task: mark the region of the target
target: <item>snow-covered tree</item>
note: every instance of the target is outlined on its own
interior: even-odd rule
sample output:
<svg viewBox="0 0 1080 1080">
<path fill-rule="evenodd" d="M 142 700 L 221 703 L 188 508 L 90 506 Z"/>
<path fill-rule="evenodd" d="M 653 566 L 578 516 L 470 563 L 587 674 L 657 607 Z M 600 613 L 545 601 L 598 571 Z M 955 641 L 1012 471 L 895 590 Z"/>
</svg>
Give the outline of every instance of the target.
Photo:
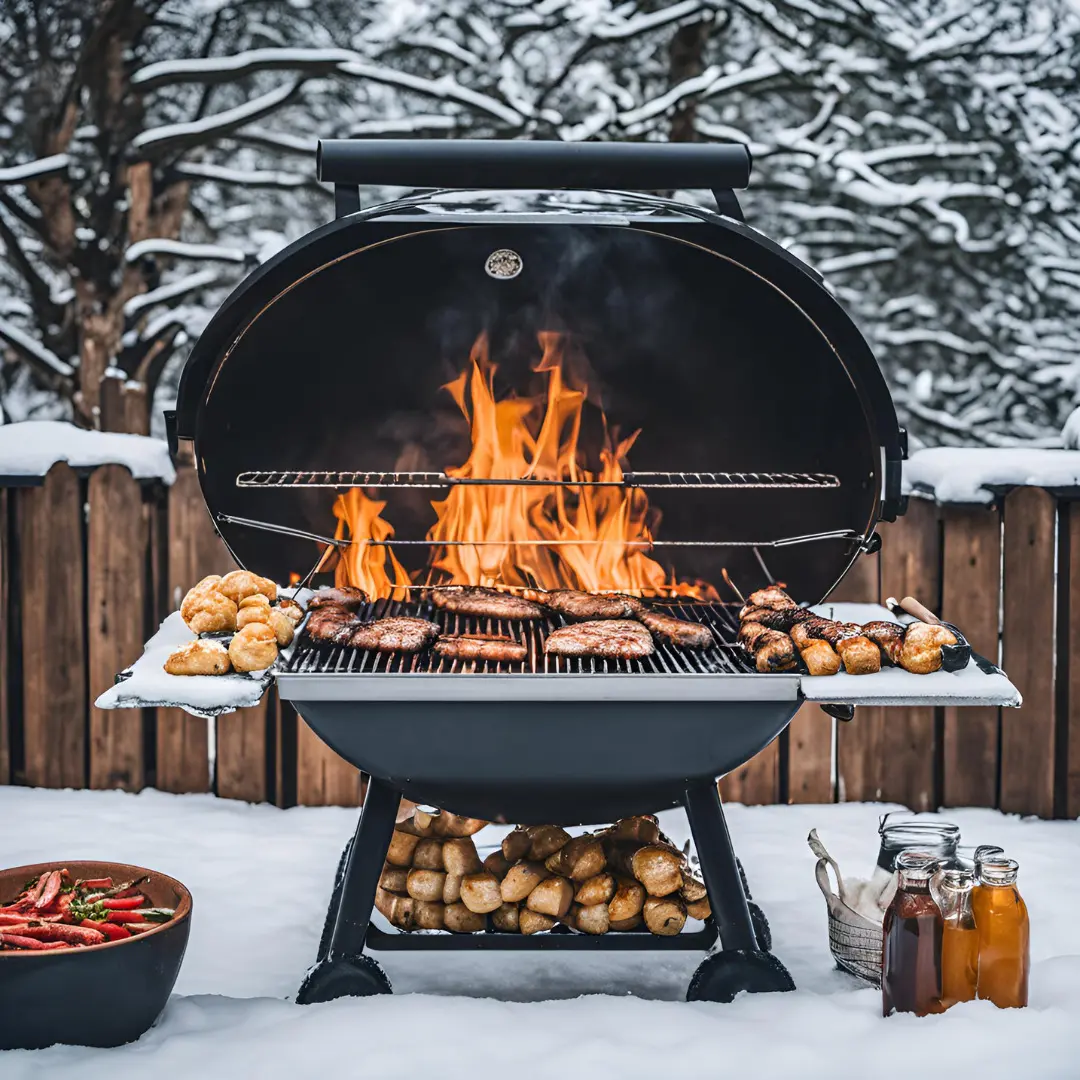
<svg viewBox="0 0 1080 1080">
<path fill-rule="evenodd" d="M 823 270 L 873 341 L 912 429 L 926 441 L 1005 441 L 1055 433 L 1078 391 L 1080 264 L 1071 254 L 1078 236 L 1080 16 L 1063 0 L 771 0 L 365 0 L 10 0 L 0 11 L 0 126 L 6 165 L 0 172 L 0 237 L 9 255 L 0 275 L 0 338 L 7 344 L 6 399 L 12 415 L 29 408 L 28 386 L 44 386 L 83 423 L 143 430 L 153 389 L 237 273 L 329 215 L 332 203 L 312 178 L 315 135 L 739 140 L 752 146 L 757 167 L 746 207 L 752 219 Z"/>
</svg>

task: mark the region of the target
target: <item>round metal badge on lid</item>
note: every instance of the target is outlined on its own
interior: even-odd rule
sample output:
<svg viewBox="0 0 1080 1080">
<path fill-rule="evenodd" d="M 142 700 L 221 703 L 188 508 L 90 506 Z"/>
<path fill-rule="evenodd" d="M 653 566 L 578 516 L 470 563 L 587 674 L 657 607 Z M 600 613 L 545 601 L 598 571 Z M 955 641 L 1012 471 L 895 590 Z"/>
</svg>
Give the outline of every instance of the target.
<svg viewBox="0 0 1080 1080">
<path fill-rule="evenodd" d="M 523 261 L 519 254 L 511 249 L 497 249 L 490 254 L 485 263 L 485 272 L 491 277 L 496 279 L 507 280 L 515 278 L 520 274 L 523 268 Z"/>
</svg>

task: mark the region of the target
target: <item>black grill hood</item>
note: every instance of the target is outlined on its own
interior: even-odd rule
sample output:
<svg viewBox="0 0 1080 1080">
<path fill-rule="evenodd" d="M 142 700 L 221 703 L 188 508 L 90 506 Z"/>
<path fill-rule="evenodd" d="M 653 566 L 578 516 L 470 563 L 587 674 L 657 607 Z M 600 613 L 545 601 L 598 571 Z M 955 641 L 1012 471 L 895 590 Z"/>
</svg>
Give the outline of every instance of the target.
<svg viewBox="0 0 1080 1080">
<path fill-rule="evenodd" d="M 649 501 L 664 512 L 657 538 L 707 540 L 714 545 L 842 530 L 871 539 L 876 521 L 899 513 L 903 437 L 883 375 L 861 334 L 814 271 L 740 220 L 731 187 L 745 185 L 750 159 L 737 147 L 681 147 L 648 144 L 647 168 L 618 144 L 590 144 L 590 160 L 574 165 L 560 143 L 561 169 L 540 167 L 547 143 L 377 143 L 322 151 L 323 178 L 391 183 L 467 182 L 470 175 L 492 189 L 428 193 L 347 214 L 294 242 L 239 284 L 204 331 L 184 368 L 170 434 L 193 442 L 203 495 L 220 532 L 239 562 L 280 580 L 309 568 L 318 552 L 312 543 L 221 521 L 222 514 L 332 534 L 331 491 L 238 488 L 240 472 L 275 469 L 438 470 L 464 461 L 465 424 L 442 386 L 464 367 L 473 340 L 485 330 L 508 385 L 535 360 L 537 331 L 565 330 L 581 345 L 591 368 L 590 388 L 620 431 L 642 430 L 629 458 L 633 470 L 825 472 L 839 477 L 841 486 L 827 490 L 654 492 Z M 819 600 L 834 586 L 859 552 L 849 539 L 759 550 L 769 571 L 805 600 Z M 658 549 L 656 557 L 686 575 L 718 581 L 721 566 L 752 587 L 766 575 L 750 548 L 711 546 Z M 613 183 L 622 169 L 626 185 L 690 187 L 709 180 L 725 213 L 632 192 L 570 191 L 591 177 L 597 188 Z M 386 514 L 401 538 L 422 538 L 434 518 L 428 502 L 442 494 L 416 491 L 392 495 Z M 487 258 L 501 248 L 517 253 L 522 271 L 510 280 L 485 274 Z M 341 185 L 338 207 L 349 204 L 349 188 Z M 674 161 L 687 148 L 708 153 Z"/>
</svg>

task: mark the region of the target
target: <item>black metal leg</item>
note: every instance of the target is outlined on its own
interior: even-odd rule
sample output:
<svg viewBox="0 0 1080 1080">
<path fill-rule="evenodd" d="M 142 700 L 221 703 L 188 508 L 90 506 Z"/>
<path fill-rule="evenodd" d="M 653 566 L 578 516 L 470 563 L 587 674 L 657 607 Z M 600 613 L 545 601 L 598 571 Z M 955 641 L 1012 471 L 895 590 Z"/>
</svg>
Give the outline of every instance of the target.
<svg viewBox="0 0 1080 1080">
<path fill-rule="evenodd" d="M 348 850 L 339 887 L 335 886 L 333 903 L 337 908 L 328 915 L 333 921 L 328 941 L 298 992 L 297 1001 L 302 1004 L 325 1001 L 344 996 L 390 992 L 389 982 L 372 958 L 362 956 L 384 860 L 394 828 L 400 793 L 388 783 L 373 778 L 369 784 L 355 835 Z"/>
<path fill-rule="evenodd" d="M 729 832 L 727 828 L 716 782 L 705 781 L 686 788 L 685 804 L 712 911 L 724 950 L 757 950 L 758 946 Z"/>
</svg>

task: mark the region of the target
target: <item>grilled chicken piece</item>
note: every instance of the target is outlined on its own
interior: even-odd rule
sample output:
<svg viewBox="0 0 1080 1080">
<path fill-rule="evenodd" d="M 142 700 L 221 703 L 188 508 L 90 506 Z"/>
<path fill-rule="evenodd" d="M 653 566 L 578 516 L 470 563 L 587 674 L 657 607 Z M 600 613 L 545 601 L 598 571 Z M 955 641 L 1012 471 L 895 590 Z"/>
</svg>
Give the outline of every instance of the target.
<svg viewBox="0 0 1080 1080">
<path fill-rule="evenodd" d="M 648 630 L 638 622 L 612 619 L 578 623 L 555 630 L 545 641 L 545 653 L 573 657 L 591 656 L 618 659 L 630 659 L 651 655 L 655 650 L 652 637 Z"/>
<path fill-rule="evenodd" d="M 306 624 L 306 630 L 310 637 L 317 642 L 329 644 L 346 644 L 352 633 L 360 624 L 355 614 L 347 608 L 339 604 L 326 604 L 311 613 Z"/>
<path fill-rule="evenodd" d="M 478 586 L 468 586 L 457 588 L 437 588 L 432 590 L 432 599 L 436 607 L 455 614 L 483 616 L 500 619 L 536 619 L 544 617 L 544 609 L 540 604 L 509 593 Z"/>
<path fill-rule="evenodd" d="M 636 597 L 615 593 L 594 594 L 575 590 L 553 590 L 543 595 L 543 601 L 546 607 L 555 612 L 572 618 L 585 620 L 600 619 L 625 619 L 634 618 L 643 608 L 642 602 Z"/>
<path fill-rule="evenodd" d="M 740 619 L 745 618 L 748 610 L 754 607 L 776 609 L 793 608 L 797 606 L 795 602 L 782 588 L 774 585 L 752 592 L 748 598 L 746 604 L 740 613 Z"/>
<path fill-rule="evenodd" d="M 791 632 L 794 626 L 808 621 L 818 617 L 809 609 L 798 606 L 782 608 L 746 607 L 740 617 L 743 622 L 758 623 L 772 629 L 787 633 Z"/>
<path fill-rule="evenodd" d="M 827 641 L 838 653 L 847 673 L 857 675 L 879 672 L 881 665 L 881 654 L 877 645 L 863 634 L 862 626 L 816 617 L 802 623 L 809 636 Z"/>
<path fill-rule="evenodd" d="M 670 615 L 643 608 L 637 614 L 637 619 L 654 635 L 678 647 L 692 649 L 706 649 L 713 646 L 714 640 L 710 629 L 706 624 L 676 618 Z"/>
<path fill-rule="evenodd" d="M 823 639 L 812 637 L 806 626 L 816 617 L 809 613 L 809 618 L 798 621 L 791 627 L 790 635 L 808 670 L 810 675 L 830 675 L 838 673 L 842 667 L 840 658 L 833 646 Z"/>
<path fill-rule="evenodd" d="M 917 622 L 906 627 L 900 659 L 900 665 L 904 670 L 917 674 L 926 674 L 939 670 L 942 664 L 942 645 L 957 645 L 957 638 L 946 626 Z"/>
<path fill-rule="evenodd" d="M 352 647 L 387 652 L 417 653 L 430 645 L 439 637 L 439 626 L 427 620 L 403 616 L 396 616 L 359 624 L 353 631 L 348 642 Z"/>
<path fill-rule="evenodd" d="M 369 596 L 361 589 L 349 586 L 340 587 L 330 587 L 319 589 L 308 602 L 308 610 L 313 612 L 318 609 L 327 606 L 340 605 L 354 612 L 369 601 Z"/>
<path fill-rule="evenodd" d="M 883 657 L 895 666 L 900 664 L 904 641 L 905 627 L 898 623 L 885 620 L 875 620 L 862 625 L 863 635 L 878 645 Z"/>
<path fill-rule="evenodd" d="M 478 660 L 487 660 L 501 662 L 521 662 L 527 658 L 527 647 L 510 637 L 493 635 L 465 634 L 463 635 L 444 635 L 434 644 L 434 652 L 441 656 L 453 659 Z"/>
<path fill-rule="evenodd" d="M 756 669 L 760 672 L 774 672 L 791 670 L 796 665 L 795 650 L 792 640 L 787 634 L 762 627 L 762 632 L 755 638 L 752 648 Z"/>
</svg>

